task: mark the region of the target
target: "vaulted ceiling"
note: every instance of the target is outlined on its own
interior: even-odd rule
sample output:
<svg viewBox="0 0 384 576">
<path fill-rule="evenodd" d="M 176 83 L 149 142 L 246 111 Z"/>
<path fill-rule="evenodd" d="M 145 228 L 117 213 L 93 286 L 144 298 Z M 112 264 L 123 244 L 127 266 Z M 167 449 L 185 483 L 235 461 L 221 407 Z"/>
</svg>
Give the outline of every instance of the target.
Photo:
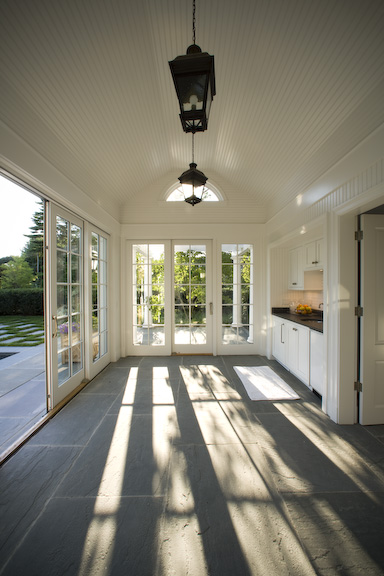
<svg viewBox="0 0 384 576">
<path fill-rule="evenodd" d="M 192 44 L 192 0 L 0 0 L 0 25 L 1 121 L 85 193 L 108 211 L 120 212 L 125 206 L 161 198 L 191 161 L 191 136 L 183 133 L 178 115 L 178 105 L 168 63 Z M 381 0 L 196 0 L 196 43 L 215 57 L 216 91 L 207 132 L 195 136 L 195 161 L 226 198 L 248 201 L 267 219 L 279 211 L 384 123 L 384 4 Z"/>
</svg>

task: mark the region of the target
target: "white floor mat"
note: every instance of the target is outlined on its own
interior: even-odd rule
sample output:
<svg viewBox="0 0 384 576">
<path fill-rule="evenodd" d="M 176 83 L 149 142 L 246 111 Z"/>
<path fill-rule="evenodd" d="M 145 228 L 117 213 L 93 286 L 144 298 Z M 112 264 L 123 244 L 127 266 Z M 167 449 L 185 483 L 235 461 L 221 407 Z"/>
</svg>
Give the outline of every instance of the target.
<svg viewBox="0 0 384 576">
<path fill-rule="evenodd" d="M 250 399 L 255 401 L 266 400 L 270 400 L 274 401 L 281 400 L 294 400 L 300 398 L 293 389 L 276 374 L 272 369 L 267 366 L 259 366 L 255 367 L 249 366 L 235 366 L 234 369 L 241 380 L 245 388 Z"/>
</svg>

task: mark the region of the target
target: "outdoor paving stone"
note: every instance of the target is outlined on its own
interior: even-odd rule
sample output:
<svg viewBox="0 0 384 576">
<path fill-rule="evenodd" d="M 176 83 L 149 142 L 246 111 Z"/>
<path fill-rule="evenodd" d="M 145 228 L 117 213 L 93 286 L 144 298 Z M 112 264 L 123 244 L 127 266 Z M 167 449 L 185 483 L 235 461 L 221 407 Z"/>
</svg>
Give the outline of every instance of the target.
<svg viewBox="0 0 384 576">
<path fill-rule="evenodd" d="M 16 433 L 24 427 L 25 423 L 25 418 L 11 416 L 13 417 L 0 417 L 0 448 L 1 446 L 0 452 L 2 451 L 3 447 L 9 440 L 9 439 L 13 438 Z"/>
<path fill-rule="evenodd" d="M 0 339 L 0 346 L 6 346 L 10 344 L 18 343 L 22 343 L 23 341 L 23 339 L 19 337 L 12 337 L 14 338 L 4 339 Z"/>
<path fill-rule="evenodd" d="M 32 367 L 29 369 L 24 368 L 20 368 L 15 366 L 0 371 L 1 378 L 0 381 L 0 398 L 20 386 L 29 382 L 33 379 L 40 375 L 44 371 L 39 367 Z"/>
<path fill-rule="evenodd" d="M 44 334 L 44 331 L 39 329 L 30 329 L 26 330 L 23 330 L 22 333 L 23 335 L 28 336 L 38 335 L 40 336 Z"/>
<path fill-rule="evenodd" d="M 41 413 L 46 407 L 46 385 L 44 376 L 38 376 L 35 378 L 30 380 L 23 385 L 15 388 L 0 398 L 0 419 L 8 416 L 11 414 L 15 417 L 33 417 Z"/>
</svg>

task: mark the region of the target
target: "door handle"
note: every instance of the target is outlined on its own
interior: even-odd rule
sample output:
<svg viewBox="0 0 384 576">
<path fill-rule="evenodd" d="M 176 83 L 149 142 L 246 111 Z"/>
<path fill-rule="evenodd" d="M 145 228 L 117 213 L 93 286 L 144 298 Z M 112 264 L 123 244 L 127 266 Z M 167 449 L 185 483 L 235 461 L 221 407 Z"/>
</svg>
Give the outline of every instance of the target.
<svg viewBox="0 0 384 576">
<path fill-rule="evenodd" d="M 284 324 L 285 323 L 281 324 L 281 343 L 284 344 L 285 342 L 283 340 L 283 328 Z"/>
<path fill-rule="evenodd" d="M 210 314 L 211 315 L 213 315 L 213 302 L 210 302 L 209 306 Z"/>
<path fill-rule="evenodd" d="M 53 315 L 52 318 L 53 322 L 52 331 L 52 336 L 53 338 L 57 337 L 57 316 Z"/>
</svg>

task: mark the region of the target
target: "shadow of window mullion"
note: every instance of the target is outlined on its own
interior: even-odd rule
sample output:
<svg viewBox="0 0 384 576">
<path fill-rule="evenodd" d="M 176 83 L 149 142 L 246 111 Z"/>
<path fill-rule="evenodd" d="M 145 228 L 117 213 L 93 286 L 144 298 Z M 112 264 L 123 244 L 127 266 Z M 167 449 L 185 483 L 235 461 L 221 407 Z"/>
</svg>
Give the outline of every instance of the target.
<svg viewBox="0 0 384 576">
<path fill-rule="evenodd" d="M 222 490 L 212 463 L 208 448 L 206 444 L 195 412 L 185 384 L 181 377 L 178 401 L 176 407 L 176 417 L 180 436 L 175 440 L 173 459 L 171 466 L 168 495 L 165 511 L 164 522 L 169 523 L 165 528 L 165 533 L 170 536 L 167 540 L 167 545 L 174 547 L 173 537 L 178 532 L 188 529 L 194 530 L 189 521 L 193 516 L 196 521 L 194 539 L 200 539 L 206 567 L 218 574 L 233 574 L 237 573 L 247 576 L 251 574 L 228 509 L 228 502 Z M 189 490 L 193 499 L 193 507 L 189 512 L 184 505 Z M 183 469 L 177 469 L 181 455 Z M 183 488 L 182 493 L 172 493 Z M 192 539 L 188 540 L 192 546 Z M 163 553 L 163 559 L 167 554 Z"/>
</svg>

